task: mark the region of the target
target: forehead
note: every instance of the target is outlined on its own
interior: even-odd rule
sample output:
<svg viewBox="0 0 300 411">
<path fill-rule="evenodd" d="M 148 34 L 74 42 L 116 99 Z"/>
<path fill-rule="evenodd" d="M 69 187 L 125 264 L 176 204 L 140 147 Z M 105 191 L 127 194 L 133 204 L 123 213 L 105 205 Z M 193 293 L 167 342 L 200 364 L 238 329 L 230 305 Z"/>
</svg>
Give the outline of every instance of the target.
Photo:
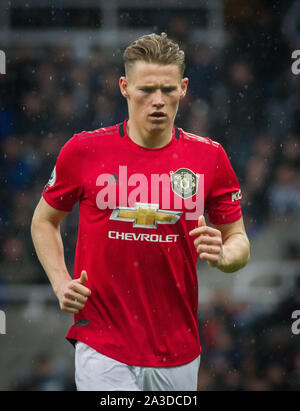
<svg viewBox="0 0 300 411">
<path fill-rule="evenodd" d="M 128 81 L 137 85 L 142 84 L 156 84 L 160 83 L 167 84 L 180 82 L 181 78 L 179 67 L 175 64 L 161 65 L 163 64 L 152 63 L 141 61 L 136 61 L 130 69 Z"/>
</svg>

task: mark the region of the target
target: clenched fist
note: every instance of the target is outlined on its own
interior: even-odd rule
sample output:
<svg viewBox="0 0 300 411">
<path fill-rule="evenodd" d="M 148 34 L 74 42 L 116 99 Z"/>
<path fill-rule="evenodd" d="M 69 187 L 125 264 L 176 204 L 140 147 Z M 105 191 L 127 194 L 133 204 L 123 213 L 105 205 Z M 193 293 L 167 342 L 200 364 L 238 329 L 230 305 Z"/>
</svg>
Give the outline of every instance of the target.
<svg viewBox="0 0 300 411">
<path fill-rule="evenodd" d="M 223 252 L 222 235 L 220 231 L 214 228 L 207 226 L 205 220 L 204 216 L 200 216 L 198 220 L 198 227 L 190 231 L 188 235 L 193 236 L 198 235 L 194 242 L 194 244 L 197 250 L 197 252 L 200 258 L 206 261 L 209 266 L 219 267 L 224 263 L 223 260 L 224 259 Z"/>
<path fill-rule="evenodd" d="M 83 270 L 81 273 L 80 279 L 71 280 L 63 283 L 57 294 L 57 297 L 59 301 L 61 310 L 66 312 L 71 313 L 77 314 L 84 306 L 88 298 L 91 294 L 91 290 L 84 285 L 88 279 L 87 272 Z"/>
</svg>

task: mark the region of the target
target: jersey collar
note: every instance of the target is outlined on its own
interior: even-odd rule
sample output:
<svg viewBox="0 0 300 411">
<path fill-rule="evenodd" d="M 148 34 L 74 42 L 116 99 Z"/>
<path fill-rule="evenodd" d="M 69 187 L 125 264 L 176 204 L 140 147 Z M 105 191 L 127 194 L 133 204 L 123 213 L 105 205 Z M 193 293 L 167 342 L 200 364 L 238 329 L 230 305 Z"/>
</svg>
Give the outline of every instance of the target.
<svg viewBox="0 0 300 411">
<path fill-rule="evenodd" d="M 127 135 L 126 126 L 128 119 L 128 117 L 126 120 L 119 124 L 119 133 L 120 137 L 125 137 Z M 180 132 L 179 128 L 175 125 L 174 124 L 172 134 L 175 139 L 178 140 L 180 136 Z"/>
</svg>

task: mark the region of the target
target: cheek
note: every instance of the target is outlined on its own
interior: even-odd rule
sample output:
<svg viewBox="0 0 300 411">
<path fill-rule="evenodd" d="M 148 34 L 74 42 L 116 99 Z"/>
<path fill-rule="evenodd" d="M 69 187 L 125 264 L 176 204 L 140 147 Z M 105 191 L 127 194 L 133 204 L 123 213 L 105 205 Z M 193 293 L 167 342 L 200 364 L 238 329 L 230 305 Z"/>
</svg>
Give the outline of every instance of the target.
<svg viewBox="0 0 300 411">
<path fill-rule="evenodd" d="M 134 96 L 133 100 L 135 107 L 137 107 L 141 108 L 147 105 L 149 99 L 148 96 L 138 94 Z"/>
<path fill-rule="evenodd" d="M 171 109 L 175 109 L 177 108 L 179 104 L 179 100 L 178 96 L 173 96 L 175 97 L 171 97 L 169 101 L 170 108 L 171 107 L 173 108 Z"/>
</svg>

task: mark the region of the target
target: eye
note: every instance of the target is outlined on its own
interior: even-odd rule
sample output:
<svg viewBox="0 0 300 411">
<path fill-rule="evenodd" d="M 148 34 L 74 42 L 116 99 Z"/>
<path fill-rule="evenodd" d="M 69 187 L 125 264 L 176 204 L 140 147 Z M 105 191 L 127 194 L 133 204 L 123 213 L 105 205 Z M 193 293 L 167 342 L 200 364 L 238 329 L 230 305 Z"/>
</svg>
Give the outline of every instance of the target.
<svg viewBox="0 0 300 411">
<path fill-rule="evenodd" d="M 169 93 L 176 90 L 176 88 L 174 87 L 165 87 L 167 88 L 162 88 L 162 92 L 165 93 Z"/>
<path fill-rule="evenodd" d="M 153 90 L 152 88 L 141 88 L 140 90 L 146 93 L 150 93 L 154 91 Z"/>
</svg>

